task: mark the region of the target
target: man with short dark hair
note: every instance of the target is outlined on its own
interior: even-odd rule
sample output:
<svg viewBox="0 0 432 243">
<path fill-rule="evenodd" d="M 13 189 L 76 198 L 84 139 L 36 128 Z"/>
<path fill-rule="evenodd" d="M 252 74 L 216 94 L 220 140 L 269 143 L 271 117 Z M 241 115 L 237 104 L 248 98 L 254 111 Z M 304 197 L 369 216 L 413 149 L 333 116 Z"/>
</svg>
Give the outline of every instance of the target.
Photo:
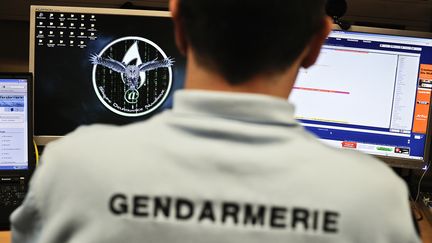
<svg viewBox="0 0 432 243">
<path fill-rule="evenodd" d="M 25 202 L 12 216 L 13 242 L 38 242 L 43 243 L 62 242 L 144 242 L 209 243 L 232 242 L 321 242 L 336 243 L 363 242 L 397 243 L 420 242 L 412 224 L 405 184 L 387 166 L 373 158 L 356 152 L 339 150 L 326 146 L 304 130 L 294 118 L 294 109 L 287 101 L 300 67 L 308 68 L 316 61 L 322 45 L 331 28 L 331 21 L 324 15 L 324 0 L 269 0 L 265 1 L 213 0 L 171 0 L 170 5 L 175 25 L 176 42 L 188 60 L 185 90 L 175 93 L 173 110 L 162 113 L 148 121 L 117 128 L 106 126 L 94 126 L 79 129 L 67 137 L 48 146 L 44 154 L 44 164 L 38 169 Z M 114 166 L 119 160 L 123 163 L 120 168 Z M 68 153 L 72 147 L 77 153 Z"/>
</svg>

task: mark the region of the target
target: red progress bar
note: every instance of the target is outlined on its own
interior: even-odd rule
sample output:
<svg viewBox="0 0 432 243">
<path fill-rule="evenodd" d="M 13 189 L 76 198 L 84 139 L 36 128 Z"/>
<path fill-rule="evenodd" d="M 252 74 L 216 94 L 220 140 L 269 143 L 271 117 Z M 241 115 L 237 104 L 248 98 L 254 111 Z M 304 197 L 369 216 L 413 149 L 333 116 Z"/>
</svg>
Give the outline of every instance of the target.
<svg viewBox="0 0 432 243">
<path fill-rule="evenodd" d="M 342 91 L 332 90 L 320 89 L 312 88 L 298 87 L 294 87 L 293 89 L 309 91 L 320 92 L 329 93 L 344 94 L 349 95 L 350 93 L 351 92 Z"/>
</svg>

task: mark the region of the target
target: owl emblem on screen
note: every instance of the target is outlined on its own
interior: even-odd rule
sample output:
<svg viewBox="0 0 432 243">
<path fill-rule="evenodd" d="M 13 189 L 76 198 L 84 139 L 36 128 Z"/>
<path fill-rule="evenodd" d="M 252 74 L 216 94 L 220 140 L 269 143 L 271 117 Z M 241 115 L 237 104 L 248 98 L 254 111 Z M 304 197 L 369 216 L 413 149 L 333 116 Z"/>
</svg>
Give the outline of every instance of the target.
<svg viewBox="0 0 432 243">
<path fill-rule="evenodd" d="M 163 50 L 155 43 L 145 38 L 134 36 L 129 36 L 115 40 L 107 45 L 98 53 L 92 53 L 89 57 L 89 61 L 93 66 L 92 76 L 94 89 L 98 98 L 107 109 L 119 115 L 129 117 L 136 117 L 150 114 L 161 106 L 167 98 L 171 89 L 172 83 L 172 69 L 174 65 L 174 59 L 167 56 Z"/>
<path fill-rule="evenodd" d="M 141 80 L 140 73 L 164 67 L 168 67 L 172 66 L 174 62 L 172 58 L 166 58 L 162 60 L 154 60 L 138 65 L 127 65 L 126 63 L 115 60 L 111 58 L 106 58 L 100 57 L 93 53 L 90 58 L 91 63 L 95 65 L 101 65 L 110 69 L 114 71 L 122 74 L 123 80 L 125 84 L 128 88 L 128 90 L 137 90 L 143 83 L 144 87 L 146 84 L 146 80 Z"/>
</svg>

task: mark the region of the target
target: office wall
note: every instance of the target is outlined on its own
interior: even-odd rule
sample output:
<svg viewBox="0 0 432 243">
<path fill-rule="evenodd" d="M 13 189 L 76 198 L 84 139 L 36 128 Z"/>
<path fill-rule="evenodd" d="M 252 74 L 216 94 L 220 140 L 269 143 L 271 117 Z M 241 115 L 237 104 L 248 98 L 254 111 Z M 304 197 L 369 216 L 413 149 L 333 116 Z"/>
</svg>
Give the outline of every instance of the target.
<svg viewBox="0 0 432 243">
<path fill-rule="evenodd" d="M 28 71 L 28 67 L 29 33 L 29 26 L 28 22 L 24 21 L 8 20 L 0 20 L 0 31 L 2 34 L 0 40 L 0 71 L 4 71 L 23 72 Z"/>
<path fill-rule="evenodd" d="M 384 27 L 422 31 L 432 31 L 431 21 L 432 19 L 432 0 L 347 0 L 349 7 L 346 17 L 346 19 L 350 20 L 355 23 L 379 27 Z"/>
<path fill-rule="evenodd" d="M 9 20 L 16 20 L 25 21 L 29 19 L 29 9 L 30 5 L 47 5 L 70 6 L 97 7 L 105 7 L 118 8 L 122 6 L 125 2 L 129 2 L 136 6 L 143 6 L 156 8 L 167 7 L 168 5 L 168 0 L 129 0 L 131 1 L 123 0 L 64 0 L 60 1 L 54 0 L 2 0 L 0 3 L 0 20 L 6 19 Z"/>
</svg>

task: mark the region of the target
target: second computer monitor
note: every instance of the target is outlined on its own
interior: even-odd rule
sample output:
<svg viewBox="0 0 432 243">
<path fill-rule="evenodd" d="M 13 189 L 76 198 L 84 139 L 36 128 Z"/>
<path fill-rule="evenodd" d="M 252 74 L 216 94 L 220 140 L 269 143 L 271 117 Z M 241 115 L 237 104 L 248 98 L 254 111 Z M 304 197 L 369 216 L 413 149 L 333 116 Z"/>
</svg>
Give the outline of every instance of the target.
<svg viewBox="0 0 432 243">
<path fill-rule="evenodd" d="M 289 100 L 296 105 L 296 116 L 306 128 L 315 134 L 324 142 L 339 148 L 354 149 L 374 155 L 384 159 L 392 164 L 410 167 L 421 167 L 429 160 L 430 140 L 429 124 L 430 120 L 430 107 L 432 83 L 432 38 L 410 37 L 406 35 L 377 33 L 365 32 L 363 28 L 361 32 L 335 30 L 330 35 L 315 66 L 301 71 Z"/>
</svg>

